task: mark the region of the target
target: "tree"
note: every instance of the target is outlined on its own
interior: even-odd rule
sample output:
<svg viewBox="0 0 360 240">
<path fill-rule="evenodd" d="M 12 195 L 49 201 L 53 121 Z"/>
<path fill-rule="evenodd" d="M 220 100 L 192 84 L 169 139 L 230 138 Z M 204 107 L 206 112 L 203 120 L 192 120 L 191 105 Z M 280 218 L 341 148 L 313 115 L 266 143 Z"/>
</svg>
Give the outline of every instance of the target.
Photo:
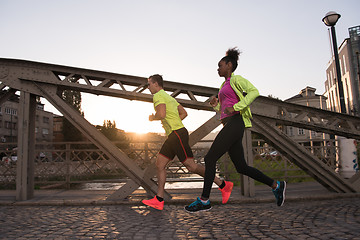
<svg viewBox="0 0 360 240">
<path fill-rule="evenodd" d="M 64 90 L 62 93 L 62 97 L 65 102 L 66 102 L 82 115 L 84 115 L 84 114 L 81 110 L 81 94 L 79 91 L 69 90 Z M 64 141 L 81 141 L 83 138 L 81 132 L 75 127 L 65 118 L 64 117 L 63 126 L 63 131 Z M 78 80 L 75 78 L 71 78 L 70 81 L 75 82 Z"/>
<path fill-rule="evenodd" d="M 267 98 L 274 98 L 272 99 L 282 100 L 280 98 L 276 97 L 271 94 L 267 96 L 269 97 Z"/>
<path fill-rule="evenodd" d="M 116 125 L 115 121 L 111 122 L 110 120 L 104 120 L 103 126 L 100 127 L 100 131 L 111 141 L 117 141 L 117 132 Z"/>
<path fill-rule="evenodd" d="M 127 136 L 126 135 L 125 131 L 121 130 L 116 128 L 116 125 L 115 121 L 111 122 L 110 120 L 104 120 L 103 126 L 97 128 L 111 141 L 116 142 L 116 146 L 122 149 L 130 147 L 129 146 L 129 140 Z"/>
</svg>

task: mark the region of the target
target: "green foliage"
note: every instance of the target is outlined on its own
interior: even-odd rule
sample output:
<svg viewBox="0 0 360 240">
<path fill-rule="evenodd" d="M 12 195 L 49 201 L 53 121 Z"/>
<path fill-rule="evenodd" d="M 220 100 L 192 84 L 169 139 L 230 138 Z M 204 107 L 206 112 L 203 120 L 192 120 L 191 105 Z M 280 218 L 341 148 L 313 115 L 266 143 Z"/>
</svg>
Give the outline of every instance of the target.
<svg viewBox="0 0 360 240">
<path fill-rule="evenodd" d="M 81 132 L 72 124 L 65 118 L 63 120 L 63 131 L 64 141 L 68 141 L 73 142 L 78 141 L 82 141 L 83 139 Z"/>
<path fill-rule="evenodd" d="M 285 180 L 290 183 L 306 182 L 307 181 L 312 180 L 312 178 L 308 176 L 307 175 L 304 171 L 296 167 L 297 168 L 292 168 L 288 166 L 285 165 L 285 161 L 282 158 L 282 156 L 278 156 L 274 157 L 266 156 L 265 159 L 257 158 L 255 158 L 254 162 L 254 166 L 264 172 L 266 175 L 275 180 Z M 262 183 L 256 182 L 256 184 L 260 184 Z"/>
<path fill-rule="evenodd" d="M 100 130 L 109 140 L 114 141 L 118 141 L 118 128 L 117 130 L 115 121 L 111 122 L 110 120 L 104 120 L 103 126 L 100 127 Z"/>
<path fill-rule="evenodd" d="M 62 97 L 64 101 L 68 103 L 72 106 L 75 107 L 73 108 L 79 112 L 81 112 L 81 100 L 82 102 L 81 96 L 81 92 L 72 90 L 64 90 L 62 94 Z M 69 80 L 74 82 L 76 80 Z"/>
<path fill-rule="evenodd" d="M 110 141 L 116 142 L 115 145 L 121 149 L 128 148 L 130 144 L 130 142 L 124 131 L 116 128 L 116 124 L 115 121 L 111 122 L 110 120 L 104 120 L 103 126 L 97 127 Z"/>
<path fill-rule="evenodd" d="M 63 124 L 63 131 L 64 141 L 79 141 L 83 140 L 82 137 L 83 139 L 81 132 L 72 124 L 65 118 L 64 117 Z M 70 90 L 66 90 L 62 92 L 62 96 L 63 100 L 69 104 L 71 106 L 77 111 L 83 115 L 84 113 L 81 112 L 81 93 L 77 91 Z M 78 79 L 72 78 L 71 77 L 70 81 L 74 82 Z"/>
<path fill-rule="evenodd" d="M 258 169 L 271 178 L 275 180 L 284 180 L 290 183 L 297 183 L 302 182 L 313 181 L 313 179 L 309 176 L 302 170 L 296 167 L 292 167 L 290 163 L 285 164 L 285 161 L 283 160 L 281 154 L 277 156 L 264 156 L 266 157 L 255 156 L 254 161 L 254 167 Z M 232 162 L 222 157 L 219 162 L 219 170 L 223 173 L 221 176 L 229 180 L 233 181 L 236 186 L 240 186 L 240 174 L 236 170 Z M 263 183 L 255 181 L 256 186 Z"/>
<path fill-rule="evenodd" d="M 282 100 L 280 98 L 276 97 L 271 94 L 267 96 L 270 98 L 277 99 L 278 100 Z"/>
</svg>

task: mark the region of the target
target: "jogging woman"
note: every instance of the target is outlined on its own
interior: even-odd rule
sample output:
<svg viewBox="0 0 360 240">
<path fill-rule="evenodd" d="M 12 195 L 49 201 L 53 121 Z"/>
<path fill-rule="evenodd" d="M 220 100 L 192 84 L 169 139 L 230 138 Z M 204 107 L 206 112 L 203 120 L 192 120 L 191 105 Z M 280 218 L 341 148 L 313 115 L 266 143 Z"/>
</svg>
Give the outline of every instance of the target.
<svg viewBox="0 0 360 240">
<path fill-rule="evenodd" d="M 242 144 L 242 139 L 246 127 L 251 127 L 251 113 L 249 105 L 254 101 L 259 94 L 258 90 L 247 80 L 239 75 L 233 75 L 238 65 L 238 60 L 240 53 L 236 48 L 227 50 L 225 58 L 224 56 L 218 63 L 218 74 L 225 79 L 221 86 L 218 94 L 218 98 L 214 97 L 210 98 L 210 103 L 215 110 L 221 113 L 220 119 L 223 125 L 222 129 L 216 137 L 209 151 L 205 157 L 205 175 L 202 195 L 196 201 L 185 207 L 186 210 L 190 212 L 205 211 L 211 209 L 210 199 L 209 201 L 212 183 L 214 179 L 216 168 L 216 162 L 222 155 L 228 152 L 231 159 L 236 169 L 239 173 L 250 177 L 271 187 L 276 198 L 277 205 L 282 207 L 285 197 L 286 182 L 282 181 L 275 181 L 257 169 L 247 165 Z"/>
</svg>

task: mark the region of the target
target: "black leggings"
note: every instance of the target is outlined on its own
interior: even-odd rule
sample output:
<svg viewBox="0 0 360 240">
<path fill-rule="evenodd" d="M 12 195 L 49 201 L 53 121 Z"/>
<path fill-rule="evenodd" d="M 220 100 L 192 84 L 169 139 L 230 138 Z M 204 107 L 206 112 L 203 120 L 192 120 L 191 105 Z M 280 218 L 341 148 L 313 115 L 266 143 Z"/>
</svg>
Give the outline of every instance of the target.
<svg viewBox="0 0 360 240">
<path fill-rule="evenodd" d="M 271 187 L 275 181 L 267 176 L 257 169 L 249 166 L 247 164 L 244 156 L 244 152 L 242 144 L 242 140 L 244 133 L 245 128 L 243 120 L 241 115 L 238 114 L 231 117 L 227 118 L 223 128 L 216 137 L 209 151 L 205 157 L 205 173 L 202 197 L 206 199 L 209 198 L 213 182 L 215 177 L 216 167 L 216 163 L 219 158 L 224 154 L 228 152 L 231 159 L 238 173 L 248 176 L 254 179 Z"/>
</svg>

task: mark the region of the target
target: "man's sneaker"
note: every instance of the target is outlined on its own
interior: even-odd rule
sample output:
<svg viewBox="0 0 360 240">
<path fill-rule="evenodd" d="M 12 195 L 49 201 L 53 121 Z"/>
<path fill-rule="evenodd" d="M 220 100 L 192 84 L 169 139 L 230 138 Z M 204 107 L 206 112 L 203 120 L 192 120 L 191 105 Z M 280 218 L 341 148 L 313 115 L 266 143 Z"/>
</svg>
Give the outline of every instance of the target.
<svg viewBox="0 0 360 240">
<path fill-rule="evenodd" d="M 164 201 L 162 201 L 160 202 L 156 197 L 156 196 L 152 199 L 146 200 L 142 200 L 142 203 L 146 205 L 154 208 L 159 210 L 163 210 L 164 206 Z"/>
<path fill-rule="evenodd" d="M 222 204 L 223 204 L 227 203 L 232 191 L 234 183 L 233 185 L 233 183 L 229 181 L 225 181 L 225 187 L 223 189 L 219 188 L 220 192 L 221 190 L 222 196 Z"/>
<path fill-rule="evenodd" d="M 278 187 L 274 190 L 272 190 L 274 195 L 275 195 L 277 205 L 280 206 L 282 206 L 285 200 L 285 194 L 286 186 L 286 182 L 284 181 L 277 181 Z"/>
<path fill-rule="evenodd" d="M 207 211 L 211 209 L 212 207 L 211 208 L 210 200 L 208 200 L 208 203 L 204 204 L 198 196 L 197 200 L 192 203 L 188 206 L 185 207 L 185 210 L 189 212 L 190 212 Z"/>
</svg>

